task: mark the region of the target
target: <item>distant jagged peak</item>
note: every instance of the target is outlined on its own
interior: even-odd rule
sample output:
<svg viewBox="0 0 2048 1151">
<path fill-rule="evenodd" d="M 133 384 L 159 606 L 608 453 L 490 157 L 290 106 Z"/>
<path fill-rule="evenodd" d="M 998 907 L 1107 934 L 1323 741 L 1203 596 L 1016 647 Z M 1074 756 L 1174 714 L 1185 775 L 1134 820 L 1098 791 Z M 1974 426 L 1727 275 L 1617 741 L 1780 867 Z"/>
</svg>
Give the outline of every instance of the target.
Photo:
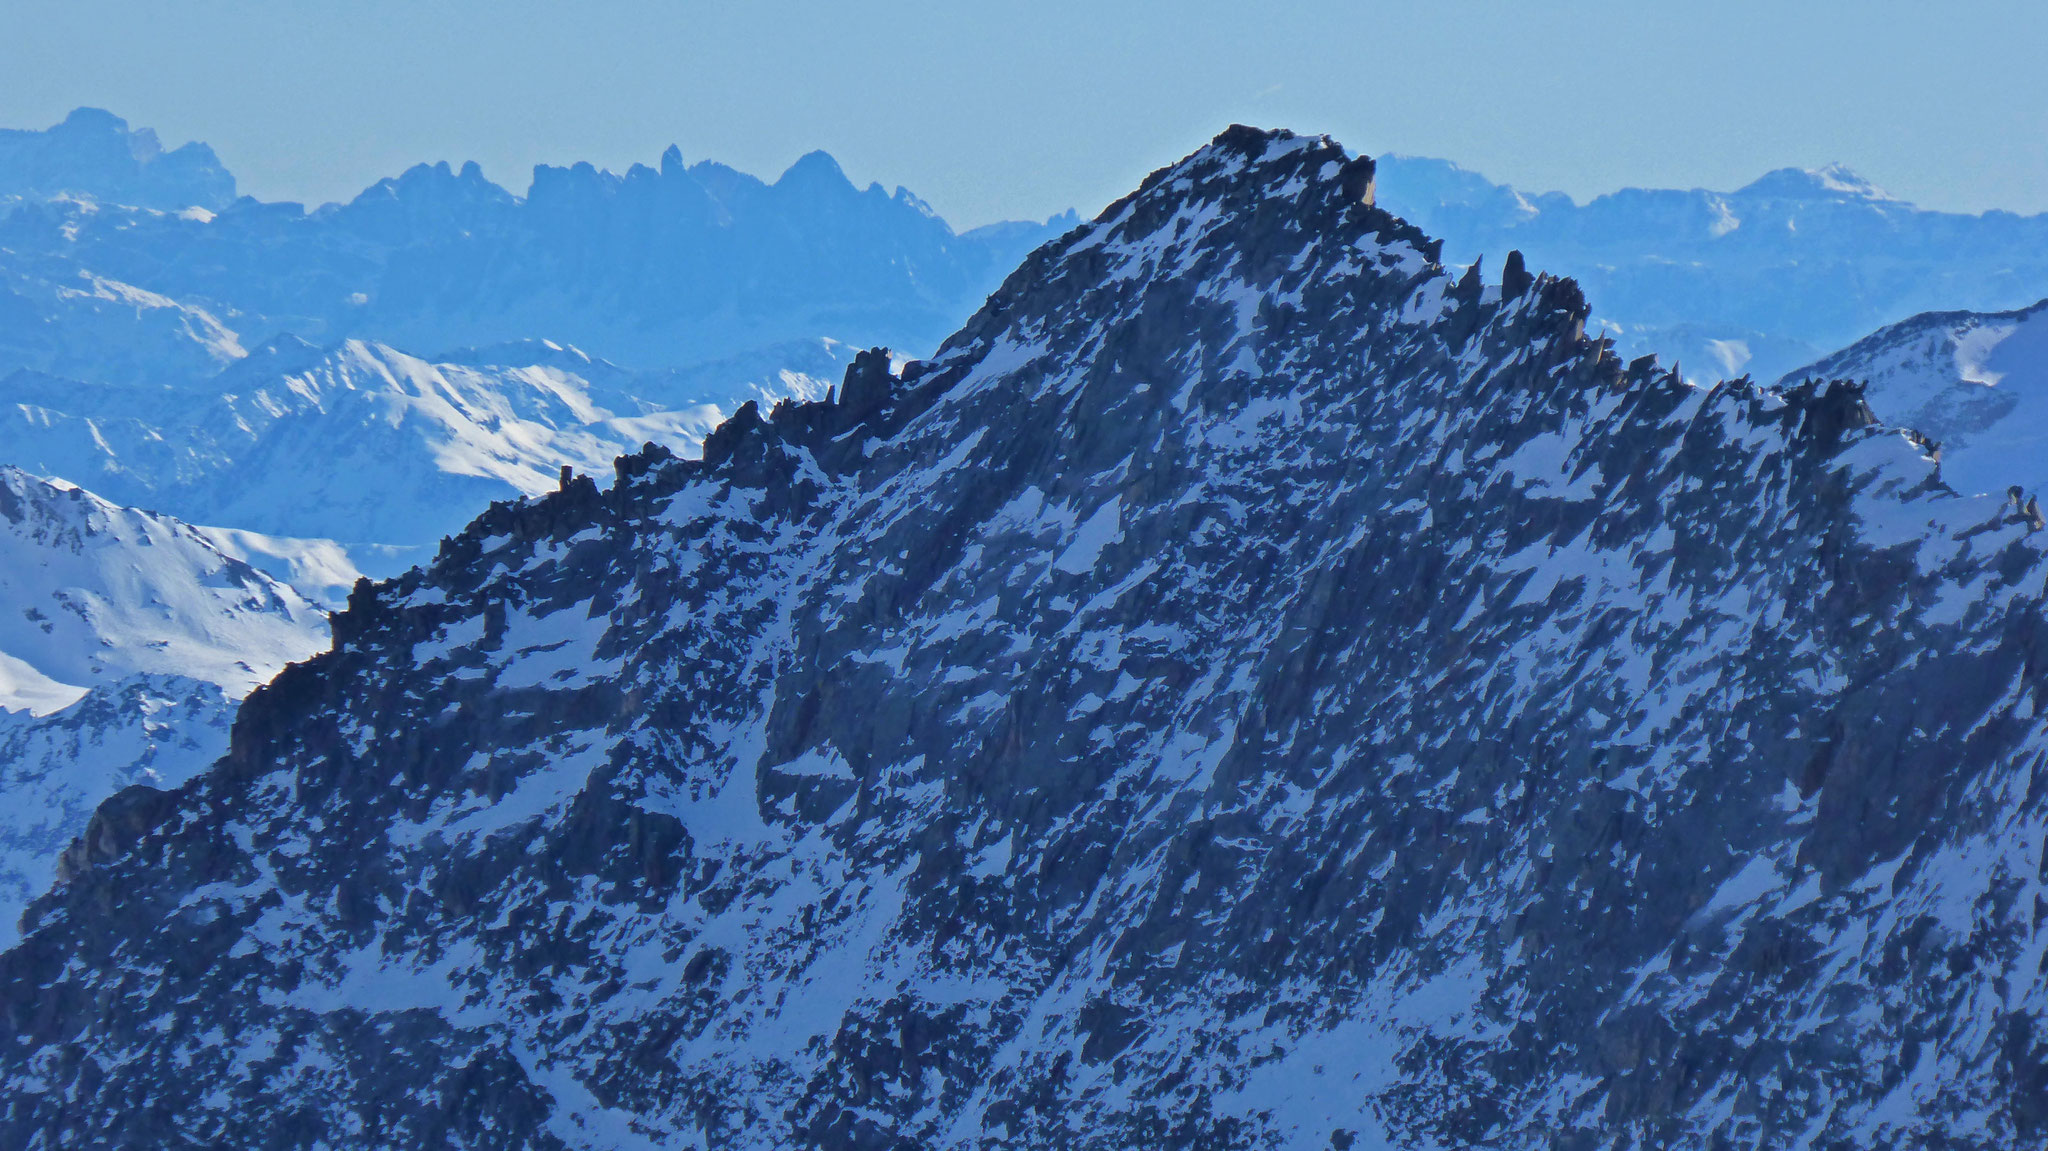
<svg viewBox="0 0 2048 1151">
<path fill-rule="evenodd" d="M 485 177 L 479 164 L 473 160 L 463 162 L 459 169 L 454 169 L 447 160 L 415 164 L 396 177 L 388 177 L 367 188 L 355 198 L 354 203 L 381 196 L 396 197 L 426 191 L 436 192 L 453 189 L 508 202 L 513 200 L 512 194 Z"/>
<path fill-rule="evenodd" d="M 1786 167 L 1772 170 L 1732 194 L 1737 197 L 1806 200 L 1839 200 L 1843 199 L 1895 203 L 1903 203 L 1841 163 L 1832 163 L 1818 168 Z"/>
<path fill-rule="evenodd" d="M 623 177 L 607 169 L 601 169 L 588 161 L 578 161 L 566 166 L 536 164 L 526 196 L 527 204 L 536 206 L 558 201 L 577 202 L 608 198 L 615 193 L 624 181 Z"/>
<path fill-rule="evenodd" d="M 138 161 L 146 162 L 162 153 L 161 144 L 153 128 L 131 129 L 125 119 L 105 109 L 81 106 L 72 110 L 65 119 L 47 130 L 47 135 L 53 138 L 75 141 L 117 138 L 127 145 L 131 153 Z"/>
<path fill-rule="evenodd" d="M 104 109 L 81 107 L 47 130 L 0 129 L 0 195 L 45 200 L 66 196 L 89 198 L 103 202 L 169 211 L 198 207 L 216 212 L 235 202 L 235 181 L 207 144 L 195 142 L 165 152 L 156 133 L 148 128 L 132 129 L 124 119 Z"/>
<path fill-rule="evenodd" d="M 846 175 L 837 160 L 824 150 L 814 150 L 800 157 L 785 170 L 772 186 L 776 189 L 784 192 L 849 193 L 857 191 L 856 187 Z"/>
<path fill-rule="evenodd" d="M 464 231 L 486 228 L 500 221 L 519 202 L 510 192 L 488 179 L 475 161 L 466 161 L 457 170 L 446 161 L 416 164 L 398 176 L 379 180 L 346 204 L 324 209 L 354 231 L 394 243 L 403 243 L 453 226 Z"/>
<path fill-rule="evenodd" d="M 910 191 L 905 187 L 898 185 L 891 196 L 892 201 L 928 218 L 939 219 L 939 214 L 929 203 Z M 870 187 L 879 188 L 879 183 Z"/>
</svg>

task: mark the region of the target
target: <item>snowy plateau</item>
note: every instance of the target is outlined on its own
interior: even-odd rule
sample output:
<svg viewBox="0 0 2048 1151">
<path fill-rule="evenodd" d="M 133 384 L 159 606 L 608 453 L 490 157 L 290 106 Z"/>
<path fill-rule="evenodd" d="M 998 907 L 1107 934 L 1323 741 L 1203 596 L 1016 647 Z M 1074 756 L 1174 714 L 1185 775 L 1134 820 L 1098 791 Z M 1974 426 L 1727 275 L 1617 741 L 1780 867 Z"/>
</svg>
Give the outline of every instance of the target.
<svg viewBox="0 0 2048 1151">
<path fill-rule="evenodd" d="M 1619 356 L 1576 283 L 1506 263 L 1491 279 L 1376 203 L 1375 164 L 1326 140 L 1237 127 L 1028 255 L 961 327 L 915 362 L 864 352 L 825 398 L 740 405 L 689 454 L 654 445 L 478 515 L 416 569 L 351 591 L 325 649 L 250 694 L 218 763 L 178 785 L 131 785 L 97 809 L 0 964 L 0 1142 L 12 1147 L 613 1148 L 2016 1148 L 2048 1141 L 2048 723 L 2047 537 L 2006 500 L 1945 481 L 2004 426 L 1942 399 L 1952 387 L 2023 385 L 2026 316 L 1924 320 L 1856 353 L 1886 379 L 1694 382 L 1652 359 Z M 452 389 L 458 359 L 395 360 L 359 332 L 284 375 L 319 392 L 334 359 Z M 1879 407 L 1886 392 L 1959 414 L 1941 455 Z"/>
</svg>

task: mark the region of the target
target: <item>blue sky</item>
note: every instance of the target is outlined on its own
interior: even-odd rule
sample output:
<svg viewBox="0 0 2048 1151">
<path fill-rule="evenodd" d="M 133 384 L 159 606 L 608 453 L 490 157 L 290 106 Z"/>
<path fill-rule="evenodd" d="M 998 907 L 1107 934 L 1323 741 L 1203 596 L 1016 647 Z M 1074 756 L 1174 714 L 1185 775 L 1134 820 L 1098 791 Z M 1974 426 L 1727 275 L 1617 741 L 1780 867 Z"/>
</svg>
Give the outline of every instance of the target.
<svg viewBox="0 0 2048 1151">
<path fill-rule="evenodd" d="M 416 161 L 478 159 L 492 178 L 523 192 L 534 162 L 653 163 L 666 145 L 770 176 L 813 147 L 830 150 L 856 180 L 908 185 L 958 225 L 1097 207 L 1234 120 L 1329 132 L 1354 149 L 1444 156 L 1516 185 L 1586 196 L 1627 184 L 1734 187 L 1773 167 L 1843 161 L 1890 191 L 1934 208 L 2048 211 L 2048 4 L 1963 2 L 1571 3 L 1446 0 L 1437 4 L 1146 2 L 655 3 L 648 0 L 363 2 L 344 4 L 7 0 L 0 18 L 0 127 L 45 127 L 77 104 L 102 105 L 177 142 L 207 139 L 255 195 L 312 202 L 343 197 Z"/>
</svg>

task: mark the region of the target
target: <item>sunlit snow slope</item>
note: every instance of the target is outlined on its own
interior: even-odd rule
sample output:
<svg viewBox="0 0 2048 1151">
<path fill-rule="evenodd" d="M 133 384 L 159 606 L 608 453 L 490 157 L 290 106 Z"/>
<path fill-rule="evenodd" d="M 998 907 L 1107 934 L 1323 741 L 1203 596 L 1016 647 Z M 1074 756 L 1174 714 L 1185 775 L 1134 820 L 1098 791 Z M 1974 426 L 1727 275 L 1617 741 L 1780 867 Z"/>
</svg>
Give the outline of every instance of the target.
<svg viewBox="0 0 2048 1151">
<path fill-rule="evenodd" d="M 238 696 L 272 677 L 285 663 L 309 656 L 326 633 L 325 616 L 290 587 L 224 555 L 198 531 L 169 517 L 114 505 L 80 489 L 44 481 L 13 468 L 0 467 L 0 631 L 0 648 L 14 665 L 30 668 L 52 698 L 76 698 L 93 687 L 139 673 L 174 674 L 211 682 Z M 15 697 L 0 704 L 18 709 L 28 697 Z"/>
<path fill-rule="evenodd" d="M 82 831 L 93 807 L 122 786 L 141 781 L 177 785 L 223 753 L 234 703 L 290 661 L 304 659 L 326 645 L 326 616 L 291 587 L 221 553 L 202 532 L 166 517 L 114 505 L 84 491 L 0 466 L 0 733 L 0 941 L 11 942 L 20 907 L 48 886 L 59 852 Z"/>
<path fill-rule="evenodd" d="M 1787 384 L 1805 378 L 1852 378 L 1869 381 L 1869 401 L 1884 420 L 1914 428 L 1942 445 L 1941 473 L 1944 480 L 1966 494 L 2002 493 L 2015 484 L 2030 494 L 2048 490 L 2048 301 L 2023 310 L 1997 313 L 1946 312 L 1925 314 L 1884 329 L 1786 378 Z"/>
<path fill-rule="evenodd" d="M 421 359 L 379 344 L 351 341 L 323 350 L 286 336 L 209 380 L 172 387 L 88 386 L 69 380 L 19 375 L 0 388 L 12 405 L 0 411 L 0 458 L 196 522 L 267 536 L 337 540 L 355 567 L 387 575 L 410 565 L 494 500 L 541 494 L 557 486 L 560 467 L 604 472 L 616 456 L 652 441 L 687 451 L 728 412 L 747 400 L 820 396 L 846 355 L 827 340 L 754 360 L 708 365 L 691 372 L 630 373 L 577 351 L 537 341 Z"/>
</svg>

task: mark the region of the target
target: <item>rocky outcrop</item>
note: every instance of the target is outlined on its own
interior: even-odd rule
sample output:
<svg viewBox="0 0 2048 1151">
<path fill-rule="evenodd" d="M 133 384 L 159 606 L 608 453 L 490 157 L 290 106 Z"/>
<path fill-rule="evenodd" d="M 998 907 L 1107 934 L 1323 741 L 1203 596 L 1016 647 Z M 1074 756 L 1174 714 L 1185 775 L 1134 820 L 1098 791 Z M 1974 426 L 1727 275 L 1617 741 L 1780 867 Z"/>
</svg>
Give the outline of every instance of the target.
<svg viewBox="0 0 2048 1151">
<path fill-rule="evenodd" d="M 2048 300 L 2024 309 L 2005 313 L 1941 312 L 1919 315 L 1876 332 L 1783 378 L 1779 385 L 1790 388 L 1809 378 L 1851 378 L 1862 382 L 1873 410 L 1885 420 L 1914 428 L 1926 437 L 1928 453 L 1945 455 L 1944 479 L 1960 493 L 1993 494 L 2017 483 L 2027 490 L 2048 484 Z"/>
<path fill-rule="evenodd" d="M 742 411 L 691 461 L 655 447 L 536 499 L 494 505 L 417 572 L 356 590 L 329 651 L 251 695 L 218 768 L 157 800 L 126 799 L 0 965 L 0 1140 L 26 1147 L 179 1143 L 247 1147 L 2010 1147 L 2040 1138 L 2048 1121 L 2039 934 L 2043 649 L 2041 545 L 1995 501 L 1957 497 L 1849 383 L 1699 388 L 1587 335 L 1577 286 L 1541 275 L 1497 292 L 1361 192 L 1358 162 L 1328 140 L 1235 128 L 1030 258 L 928 362 L 861 358 L 830 401 Z"/>
</svg>

